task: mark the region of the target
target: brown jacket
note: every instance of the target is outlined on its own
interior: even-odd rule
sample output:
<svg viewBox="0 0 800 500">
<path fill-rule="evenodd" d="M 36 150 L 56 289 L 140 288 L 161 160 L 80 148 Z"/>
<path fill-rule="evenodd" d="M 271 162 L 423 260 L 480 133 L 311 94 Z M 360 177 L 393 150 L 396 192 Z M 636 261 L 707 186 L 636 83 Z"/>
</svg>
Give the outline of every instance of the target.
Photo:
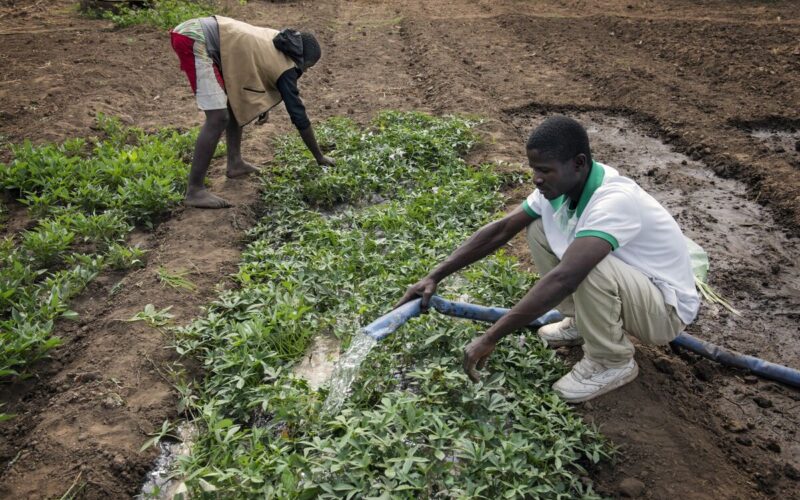
<svg viewBox="0 0 800 500">
<path fill-rule="evenodd" d="M 257 27 L 223 16 L 216 16 L 219 27 L 220 39 L 220 54 L 228 102 L 238 123 L 242 125 L 249 123 L 260 114 L 270 109 L 282 101 L 281 95 L 277 89 L 277 81 L 284 72 L 295 67 L 295 63 L 273 45 L 273 39 L 279 32 L 273 29 Z"/>
</svg>

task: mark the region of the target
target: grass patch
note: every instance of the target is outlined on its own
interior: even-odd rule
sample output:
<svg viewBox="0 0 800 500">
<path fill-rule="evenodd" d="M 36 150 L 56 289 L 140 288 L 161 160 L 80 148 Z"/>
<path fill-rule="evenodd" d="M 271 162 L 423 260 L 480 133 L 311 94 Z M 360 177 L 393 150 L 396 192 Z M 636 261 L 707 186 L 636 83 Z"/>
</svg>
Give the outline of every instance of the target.
<svg viewBox="0 0 800 500">
<path fill-rule="evenodd" d="M 11 147 L 13 159 L 9 164 L 0 164 L 0 188 L 9 190 L 25 205 L 36 224 L 33 228 L 0 240 L 0 377 L 23 374 L 20 370 L 60 343 L 59 339 L 51 335 L 54 323 L 60 317 L 73 318 L 77 316 L 67 305 L 103 268 L 124 269 L 143 265 L 144 251 L 125 245 L 126 237 L 135 225 L 149 226 L 182 199 L 188 168 L 187 161 L 197 133 L 162 130 L 149 135 L 140 129 L 122 126 L 118 120 L 100 115 L 97 126 L 103 138 L 73 139 L 59 145 L 51 144 L 35 146 L 29 142 Z"/>
<path fill-rule="evenodd" d="M 608 453 L 598 433 L 587 426 L 551 390 L 549 385 L 566 371 L 562 363 L 532 335 L 521 348 L 519 339 L 507 338 L 493 354 L 485 381 L 473 386 L 461 369 L 462 349 L 483 327 L 432 314 L 411 322 L 377 346 L 365 361 L 353 392 L 337 416 L 320 412 L 327 390 L 314 391 L 290 372 L 316 334 L 332 332 L 347 342 L 357 329 L 386 311 L 412 283 L 479 226 L 494 218 L 504 202 L 498 189 L 519 178 L 507 178 L 486 166 L 469 166 L 460 158 L 476 141 L 471 122 L 457 118 L 436 118 L 421 114 L 388 112 L 380 115 L 366 131 L 343 119 L 333 119 L 317 129 L 321 144 L 335 148 L 336 166 L 323 171 L 295 137 L 280 140 L 272 170 L 266 173 L 264 198 L 270 211 L 254 230 L 237 275 L 239 289 L 223 292 L 204 317 L 177 332 L 177 351 L 200 360 L 207 370 L 203 380 L 180 388 L 182 405 L 202 428 L 190 457 L 181 458 L 180 466 L 195 494 L 211 491 L 220 496 L 287 498 L 482 498 L 515 497 L 564 498 L 596 496 L 578 478 L 584 464 L 598 461 Z M 513 258 L 501 251 L 441 285 L 440 293 L 485 304 L 510 306 L 532 286 L 535 277 L 522 271 Z"/>
</svg>

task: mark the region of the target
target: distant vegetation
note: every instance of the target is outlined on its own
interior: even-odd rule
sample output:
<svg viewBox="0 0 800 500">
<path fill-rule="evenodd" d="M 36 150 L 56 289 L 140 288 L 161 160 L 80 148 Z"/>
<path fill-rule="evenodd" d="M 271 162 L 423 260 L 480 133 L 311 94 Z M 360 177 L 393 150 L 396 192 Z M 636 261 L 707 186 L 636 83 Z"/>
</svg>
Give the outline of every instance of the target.
<svg viewBox="0 0 800 500">
<path fill-rule="evenodd" d="M 173 27 L 188 19 L 208 16 L 221 13 L 222 7 L 214 0 L 152 0 L 148 2 L 136 2 L 142 4 L 130 6 L 126 5 L 110 10 L 101 9 L 99 5 L 94 5 L 103 2 L 85 2 L 84 11 L 93 16 L 111 20 L 116 26 L 123 27 L 139 24 L 146 24 L 161 28 L 168 29 Z"/>
</svg>

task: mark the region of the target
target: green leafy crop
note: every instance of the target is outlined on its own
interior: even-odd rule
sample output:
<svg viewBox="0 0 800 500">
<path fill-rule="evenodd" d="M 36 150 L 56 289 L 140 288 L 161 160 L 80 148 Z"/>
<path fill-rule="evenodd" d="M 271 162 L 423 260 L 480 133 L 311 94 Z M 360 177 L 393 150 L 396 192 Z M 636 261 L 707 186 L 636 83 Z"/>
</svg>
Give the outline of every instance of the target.
<svg viewBox="0 0 800 500">
<path fill-rule="evenodd" d="M 116 26 L 123 27 L 140 24 L 146 24 L 165 29 L 171 28 L 189 19 L 208 16 L 218 14 L 221 8 L 216 1 L 210 0 L 152 0 L 148 6 L 140 7 L 120 7 L 117 11 L 91 12 L 95 16 L 111 20 Z"/>
<path fill-rule="evenodd" d="M 165 129 L 149 135 L 140 129 L 122 127 L 118 120 L 100 114 L 97 127 L 108 136 L 105 140 L 90 142 L 78 138 L 59 145 L 34 146 L 29 142 L 11 148 L 14 159 L 0 174 L 0 184 L 6 189 L 17 189 L 22 195 L 20 201 L 29 206 L 31 213 L 38 218 L 53 214 L 55 209 L 71 208 L 84 213 L 98 213 L 110 210 L 122 211 L 126 219 L 136 223 L 144 223 L 165 212 L 182 198 L 187 170 L 185 160 L 193 148 L 194 134 Z"/>
<path fill-rule="evenodd" d="M 333 119 L 318 129 L 321 144 L 334 151 L 336 167 L 319 168 L 297 138 L 282 138 L 263 184 L 267 214 L 253 231 L 237 275 L 240 288 L 223 292 L 204 317 L 177 331 L 177 350 L 198 359 L 206 368 L 204 380 L 181 387 L 181 406 L 193 414 L 201 432 L 191 454 L 179 463 L 195 494 L 212 491 L 221 496 L 281 498 L 567 498 L 596 496 L 578 478 L 583 466 L 608 455 L 601 437 L 581 421 L 549 388 L 565 370 L 563 364 L 533 336 L 504 340 L 492 356 L 485 380 L 474 386 L 461 371 L 462 349 L 482 326 L 433 314 L 412 321 L 375 347 L 365 361 L 351 395 L 337 415 L 320 410 L 327 390 L 314 391 L 290 372 L 316 334 L 333 333 L 347 342 L 365 324 L 389 310 L 405 289 L 476 229 L 493 218 L 504 202 L 498 191 L 506 180 L 487 166 L 468 166 L 461 157 L 477 140 L 468 120 L 389 111 L 380 115 L 367 130 L 343 119 Z M 511 306 L 535 282 L 510 255 L 500 252 L 442 284 L 440 294 L 484 304 Z"/>
<path fill-rule="evenodd" d="M 118 120 L 100 115 L 97 126 L 103 138 L 69 140 L 60 145 L 50 144 L 35 146 L 29 142 L 10 148 L 14 159 L 7 165 L 0 164 L 0 188 L 7 190 L 27 206 L 29 213 L 36 222 L 34 227 L 19 234 L 6 236 L 0 243 L 0 377 L 20 374 L 19 369 L 35 360 L 61 341 L 51 336 L 54 322 L 59 317 L 73 318 L 77 315 L 68 309 L 68 303 L 97 273 L 106 268 L 124 269 L 142 264 L 144 251 L 124 245 L 128 234 L 136 224 L 149 226 L 182 199 L 187 171 L 186 160 L 193 146 L 195 133 L 164 130 L 149 134 L 140 129 L 124 127 Z"/>
</svg>

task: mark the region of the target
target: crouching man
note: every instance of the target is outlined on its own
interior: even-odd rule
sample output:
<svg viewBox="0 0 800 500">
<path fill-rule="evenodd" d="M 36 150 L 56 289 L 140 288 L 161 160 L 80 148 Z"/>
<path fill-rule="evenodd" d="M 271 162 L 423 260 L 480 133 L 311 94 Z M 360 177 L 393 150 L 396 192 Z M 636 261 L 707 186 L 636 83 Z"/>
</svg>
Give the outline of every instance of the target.
<svg viewBox="0 0 800 500">
<path fill-rule="evenodd" d="M 700 302 L 695 287 L 688 251 L 679 225 L 659 203 L 632 180 L 619 174 L 616 170 L 593 160 L 586 131 L 578 122 L 561 115 L 547 119 L 530 134 L 526 149 L 536 188 L 522 205 L 502 218 L 481 228 L 424 278 L 410 287 L 397 306 L 421 296 L 424 308 L 442 279 L 492 253 L 524 229 L 534 262 L 541 275 L 540 280 L 509 312 L 482 335 L 474 339 L 465 349 L 464 370 L 474 382 L 499 340 L 553 308 L 558 308 L 566 317 L 563 321 L 540 328 L 538 334 L 552 347 L 583 344 L 583 358 L 552 387 L 565 401 L 576 403 L 591 399 L 632 381 L 638 374 L 633 345 L 626 335 L 632 335 L 649 344 L 664 345 L 674 339 L 696 316 Z"/>
<path fill-rule="evenodd" d="M 256 172 L 257 168 L 243 161 L 241 154 L 242 126 L 258 118 L 262 123 L 271 108 L 283 101 L 292 121 L 309 150 L 320 165 L 333 166 L 333 160 L 322 155 L 298 91 L 298 78 L 318 61 L 321 55 L 320 46 L 312 34 L 288 29 L 281 31 L 253 26 L 221 15 L 185 21 L 170 31 L 172 46 L 178 56 L 181 69 L 186 73 L 199 108 L 205 112 L 206 118 L 198 136 L 189 177 L 185 203 L 190 206 L 205 208 L 222 208 L 230 206 L 227 201 L 207 191 L 204 185 L 204 179 L 222 132 L 226 132 L 227 150 L 227 176 L 233 178 Z"/>
</svg>

